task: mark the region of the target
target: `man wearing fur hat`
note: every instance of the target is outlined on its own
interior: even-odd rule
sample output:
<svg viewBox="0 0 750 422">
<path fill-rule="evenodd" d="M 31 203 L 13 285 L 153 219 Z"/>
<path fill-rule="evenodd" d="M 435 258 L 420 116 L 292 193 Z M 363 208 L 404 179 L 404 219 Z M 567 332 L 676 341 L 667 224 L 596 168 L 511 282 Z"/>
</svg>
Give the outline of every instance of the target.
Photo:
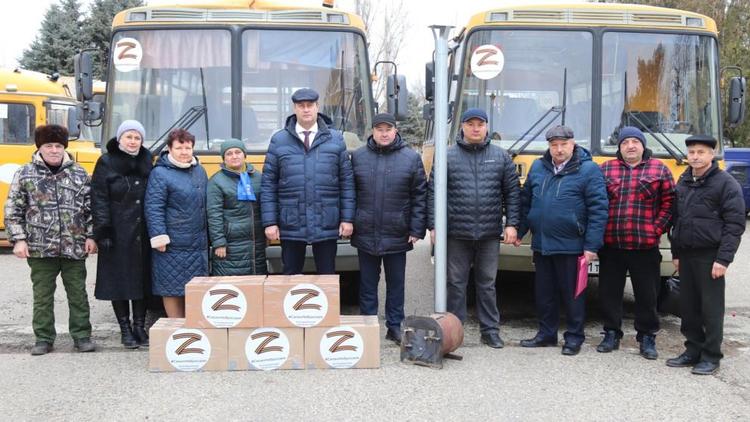
<svg viewBox="0 0 750 422">
<path fill-rule="evenodd" d="M 609 214 L 604 237 L 604 247 L 599 251 L 600 269 L 599 297 L 604 327 L 604 338 L 597 348 L 598 352 L 606 353 L 618 349 L 621 337 L 623 292 L 627 274 L 629 273 L 635 297 L 635 326 L 641 354 L 644 358 L 652 360 L 658 357 L 654 336 L 659 329 L 659 320 L 656 308 L 656 301 L 660 279 L 661 255 L 659 251 L 660 236 L 668 229 L 672 214 L 671 209 L 674 197 L 674 181 L 672 173 L 660 160 L 651 157 L 652 153 L 646 146 L 646 140 L 642 131 L 635 127 L 624 127 L 619 130 L 617 158 L 603 163 L 601 167 L 605 178 L 609 200 Z"/>
<path fill-rule="evenodd" d="M 34 302 L 32 323 L 36 342 L 31 351 L 31 355 L 42 355 L 51 351 L 56 336 L 54 318 L 54 295 L 57 275 L 61 274 L 69 305 L 69 329 L 76 351 L 89 352 L 96 350 L 91 340 L 91 325 L 89 321 L 89 306 L 85 286 L 86 274 L 85 259 L 87 255 L 96 253 L 97 249 L 93 236 L 90 196 L 89 177 L 84 169 L 73 161 L 65 150 L 68 144 L 68 131 L 64 127 L 56 125 L 39 126 L 35 132 L 35 142 L 38 149 L 33 155 L 32 161 L 19 169 L 14 176 L 5 206 L 5 224 L 8 237 L 13 246 L 13 252 L 17 257 L 26 259 L 31 269 Z"/>
</svg>

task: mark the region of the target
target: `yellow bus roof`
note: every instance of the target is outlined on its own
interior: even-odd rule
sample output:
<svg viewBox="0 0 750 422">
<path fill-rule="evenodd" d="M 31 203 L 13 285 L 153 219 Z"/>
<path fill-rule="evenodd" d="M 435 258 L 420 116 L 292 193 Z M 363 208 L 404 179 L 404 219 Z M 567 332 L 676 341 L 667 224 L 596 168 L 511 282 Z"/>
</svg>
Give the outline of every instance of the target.
<svg viewBox="0 0 750 422">
<path fill-rule="evenodd" d="M 52 81 L 49 75 L 42 73 L 19 69 L 0 69 L 0 93 L 5 94 L 32 94 L 49 96 L 54 97 L 62 97 L 71 98 L 69 87 L 60 80 Z"/>
<path fill-rule="evenodd" d="M 113 28 L 135 25 L 172 24 L 181 24 L 192 23 L 198 25 L 203 24 L 214 25 L 218 23 L 232 24 L 243 23 L 257 23 L 271 25 L 288 25 L 292 24 L 306 26 L 323 25 L 333 27 L 346 27 L 355 28 L 364 32 L 365 28 L 364 23 L 358 15 L 332 8 L 303 6 L 291 1 L 255 0 L 199 0 L 194 2 L 170 5 L 161 4 L 128 9 L 117 14 L 113 21 Z M 343 16 L 343 22 L 331 17 L 337 15 Z"/>
<path fill-rule="evenodd" d="M 676 9 L 639 5 L 603 3 L 572 3 L 570 4 L 533 5 L 520 5 L 495 8 L 473 15 L 466 27 L 467 32 L 478 26 L 514 25 L 533 26 L 610 27 L 624 27 L 636 29 L 647 29 L 699 31 L 707 31 L 717 34 L 717 28 L 714 20 L 704 15 Z"/>
</svg>

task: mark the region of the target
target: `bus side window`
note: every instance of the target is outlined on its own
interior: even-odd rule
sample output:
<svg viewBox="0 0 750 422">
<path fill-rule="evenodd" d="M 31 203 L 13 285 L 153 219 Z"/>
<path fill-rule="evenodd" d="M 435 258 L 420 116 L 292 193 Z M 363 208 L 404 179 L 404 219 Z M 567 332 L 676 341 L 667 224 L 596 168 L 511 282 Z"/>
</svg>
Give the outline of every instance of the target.
<svg viewBox="0 0 750 422">
<path fill-rule="evenodd" d="M 35 108 L 30 104 L 8 103 L 0 104 L 0 143 L 5 144 L 27 144 L 33 142 L 33 134 L 35 127 Z"/>
</svg>

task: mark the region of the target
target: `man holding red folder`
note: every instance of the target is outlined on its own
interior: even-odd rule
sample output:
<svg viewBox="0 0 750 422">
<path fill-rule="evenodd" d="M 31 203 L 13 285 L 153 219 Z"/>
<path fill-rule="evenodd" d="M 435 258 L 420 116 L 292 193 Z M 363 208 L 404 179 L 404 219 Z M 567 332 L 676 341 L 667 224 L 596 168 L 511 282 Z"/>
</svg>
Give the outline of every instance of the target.
<svg viewBox="0 0 750 422">
<path fill-rule="evenodd" d="M 599 252 L 600 263 L 599 294 L 605 336 L 597 348 L 598 352 L 606 353 L 618 349 L 623 333 L 621 329 L 623 292 L 627 274 L 629 273 L 635 297 L 635 327 L 641 355 L 650 360 L 658 358 L 655 336 L 660 326 L 656 307 L 660 273 L 661 255 L 659 251 L 660 236 L 666 232 L 671 220 L 675 186 L 672 172 L 659 160 L 651 157 L 651 150 L 647 149 L 645 136 L 639 128 L 625 126 L 619 130 L 617 157 L 602 164 L 602 169 L 607 185 L 609 200 L 609 216 L 604 239 L 605 246 Z"/>
<path fill-rule="evenodd" d="M 537 311 L 539 318 L 539 330 L 534 338 L 521 341 L 521 347 L 535 347 L 556 346 L 559 321 L 559 303 L 563 303 L 567 312 L 567 329 L 564 335 L 563 355 L 577 355 L 584 340 L 585 294 L 576 295 L 579 256 L 583 256 L 587 264 L 597 257 L 596 253 L 602 246 L 608 210 L 608 204 L 605 183 L 600 168 L 592 161 L 590 152 L 575 143 L 573 130 L 566 126 L 555 126 L 545 134 L 550 147 L 543 156 L 534 162 L 527 176 L 522 193 L 522 221 L 515 244 L 520 246 L 520 240 L 527 231 L 531 229 L 535 269 L 535 295 Z"/>
</svg>

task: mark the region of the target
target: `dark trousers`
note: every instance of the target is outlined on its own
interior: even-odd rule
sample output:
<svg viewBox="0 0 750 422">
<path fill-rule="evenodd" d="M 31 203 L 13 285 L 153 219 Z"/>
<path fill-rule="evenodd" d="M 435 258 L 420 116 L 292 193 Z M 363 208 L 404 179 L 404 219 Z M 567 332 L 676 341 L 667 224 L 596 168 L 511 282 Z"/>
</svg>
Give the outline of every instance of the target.
<svg viewBox="0 0 750 422">
<path fill-rule="evenodd" d="M 693 357 L 700 357 L 701 361 L 719 362 L 722 357 L 721 346 L 723 339 L 723 325 L 725 309 L 725 278 L 712 279 L 711 273 L 716 254 L 716 250 L 701 250 L 699 251 L 683 251 L 680 255 L 679 264 L 680 286 L 681 331 L 686 339 L 685 343 L 686 353 Z"/>
<path fill-rule="evenodd" d="M 90 322 L 90 313 L 88 299 L 85 284 L 87 274 L 84 260 L 78 260 L 59 258 L 28 258 L 27 262 L 31 270 L 30 278 L 32 282 L 34 299 L 32 324 L 36 340 L 54 343 L 56 336 L 54 310 L 54 298 L 57 276 L 60 275 L 66 292 L 69 310 L 69 331 L 72 338 L 76 340 L 90 337 L 92 329 Z"/>
<path fill-rule="evenodd" d="M 281 240 L 282 258 L 283 274 L 287 275 L 302 274 L 304 266 L 307 242 L 301 241 Z M 317 274 L 335 274 L 335 260 L 337 249 L 337 240 L 333 239 L 311 244 Z"/>
<path fill-rule="evenodd" d="M 386 288 L 386 302 L 385 306 L 386 324 L 389 329 L 400 330 L 400 325 L 404 318 L 405 275 L 406 263 L 406 252 L 385 255 L 381 256 L 371 255 L 359 249 L 358 254 L 360 270 L 360 281 L 359 300 L 360 312 L 364 315 L 378 315 L 378 286 L 381 270 L 381 262 L 385 270 Z"/>
<path fill-rule="evenodd" d="M 566 309 L 567 321 L 567 329 L 564 335 L 565 343 L 575 346 L 581 345 L 585 338 L 584 332 L 585 312 L 585 290 L 578 298 L 574 298 L 577 278 L 577 265 L 578 255 L 543 255 L 534 251 L 535 279 L 535 299 L 539 322 L 539 336 L 546 340 L 556 341 L 559 322 L 559 306 L 561 301 Z"/>
<path fill-rule="evenodd" d="M 467 318 L 467 309 L 466 298 L 470 270 L 473 266 L 476 291 L 476 304 L 481 333 L 497 332 L 500 318 L 497 305 L 496 282 L 500 244 L 498 239 L 476 240 L 464 240 L 448 238 L 447 247 L 447 310 L 455 315 L 464 323 Z"/>
<path fill-rule="evenodd" d="M 618 336 L 622 338 L 622 302 L 627 273 L 629 272 L 635 298 L 635 320 L 634 325 L 637 332 L 637 340 L 641 339 L 643 335 L 655 335 L 659 328 L 659 319 L 656 308 L 658 291 L 660 282 L 660 271 L 661 255 L 657 247 L 644 250 L 628 250 L 604 247 L 598 254 L 600 262 L 599 287 L 599 297 L 604 329 L 618 331 Z"/>
</svg>

